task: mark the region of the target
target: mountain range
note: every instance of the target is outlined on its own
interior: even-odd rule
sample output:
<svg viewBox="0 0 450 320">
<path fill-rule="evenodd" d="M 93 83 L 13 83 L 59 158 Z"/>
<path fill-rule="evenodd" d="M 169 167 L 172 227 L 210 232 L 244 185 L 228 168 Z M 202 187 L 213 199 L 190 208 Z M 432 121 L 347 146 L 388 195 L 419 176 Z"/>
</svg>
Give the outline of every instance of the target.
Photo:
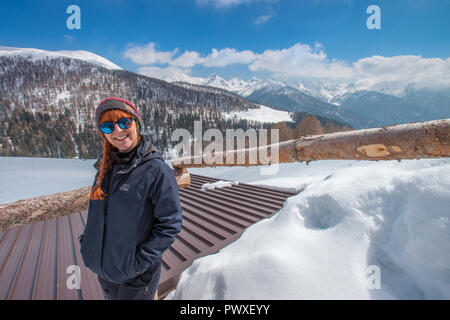
<svg viewBox="0 0 450 320">
<path fill-rule="evenodd" d="M 204 120 L 203 127 L 229 128 L 239 124 L 244 130 L 253 124 L 245 120 L 227 120 L 221 113 L 246 111 L 250 108 L 257 108 L 256 104 L 240 96 L 230 92 L 222 93 L 189 89 L 160 80 L 139 75 L 122 69 L 103 58 L 86 52 L 46 52 L 42 50 L 10 48 L 2 47 L 0 53 L 0 155 L 94 158 L 99 157 L 101 150 L 101 143 L 94 121 L 95 106 L 103 99 L 110 96 L 122 97 L 139 106 L 144 122 L 144 131 L 162 152 L 167 151 L 172 144 L 170 134 L 177 128 L 184 128 L 193 133 L 194 120 Z"/>
<path fill-rule="evenodd" d="M 193 134 L 195 121 L 201 121 L 203 130 L 214 128 L 221 130 L 241 128 L 245 131 L 250 128 L 257 130 L 264 128 L 268 129 L 280 119 L 293 119 L 294 114 L 284 111 L 273 111 L 278 116 L 261 119 L 261 113 L 271 110 L 238 94 L 219 88 L 189 84 L 171 83 L 124 70 L 100 56 L 84 51 L 66 51 L 50 52 L 42 50 L 0 47 L 0 156 L 20 156 L 97 158 L 101 153 L 101 142 L 94 121 L 95 106 L 103 99 L 112 95 L 124 98 L 139 106 L 144 122 L 144 132 L 166 157 L 170 157 L 171 148 L 180 141 L 171 141 L 171 133 L 176 129 L 183 128 Z M 321 121 L 327 130 L 340 130 L 341 124 L 330 124 L 328 119 L 309 118 L 306 114 L 294 116 L 297 122 L 304 118 L 315 123 Z M 321 124 L 309 127 L 322 131 Z M 252 117 L 252 113 L 257 113 L 259 117 Z"/>
<path fill-rule="evenodd" d="M 185 77 L 182 81 L 168 82 L 127 71 L 104 58 L 86 51 L 57 51 L 53 52 L 37 49 L 0 47 L 0 155 L 95 158 L 99 156 L 101 143 L 93 123 L 95 107 L 98 102 L 109 96 L 120 96 L 140 106 L 144 121 L 144 131 L 162 152 L 169 152 L 174 143 L 170 139 L 170 133 L 177 128 L 184 128 L 193 133 L 194 120 L 202 120 L 203 129 L 216 128 L 223 130 L 229 128 L 270 128 L 271 124 L 291 118 L 295 125 L 310 114 L 318 117 L 307 120 L 316 124 L 308 126 L 324 132 L 344 128 L 364 128 L 416 121 L 450 118 L 450 89 L 416 88 L 412 84 L 407 86 L 401 95 L 365 90 L 351 84 L 344 85 L 321 81 L 290 81 L 254 78 L 246 80 L 236 78 L 225 80 L 215 73 L 206 79 Z M 305 132 L 297 128 L 295 132 Z"/>
<path fill-rule="evenodd" d="M 401 94 L 395 94 L 384 87 L 382 91 L 371 91 L 353 84 L 335 84 L 325 81 L 296 81 L 265 79 L 259 79 L 255 77 L 247 81 L 236 78 L 225 80 L 215 73 L 206 78 L 183 79 L 199 85 L 218 87 L 238 94 L 254 102 L 261 103 L 284 110 L 310 113 L 326 117 L 337 121 L 344 122 L 355 128 L 365 128 L 411 122 L 450 118 L 450 88 L 415 88 L 414 84 L 407 85 Z"/>
</svg>

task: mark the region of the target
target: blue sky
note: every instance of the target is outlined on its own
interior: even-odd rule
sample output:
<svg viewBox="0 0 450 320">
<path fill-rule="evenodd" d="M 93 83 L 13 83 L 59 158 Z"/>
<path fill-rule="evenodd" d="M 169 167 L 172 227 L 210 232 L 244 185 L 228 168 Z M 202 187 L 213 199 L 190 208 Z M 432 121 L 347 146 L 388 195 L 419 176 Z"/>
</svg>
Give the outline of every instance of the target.
<svg viewBox="0 0 450 320">
<path fill-rule="evenodd" d="M 293 68 L 302 69 L 303 65 L 318 66 L 314 71 L 314 77 L 329 76 L 334 79 L 354 77 L 357 69 L 362 67 L 353 65 L 374 56 L 391 57 L 416 56 L 418 60 L 437 58 L 447 66 L 450 50 L 450 0 L 391 0 L 387 1 L 343 0 L 138 0 L 92 0 L 88 1 L 62 0 L 31 0 L 27 1 L 1 0 L 0 5 L 0 46 L 40 48 L 46 50 L 86 50 L 102 56 L 128 70 L 143 73 L 178 71 L 194 76 L 206 76 L 214 71 L 226 78 L 234 77 L 249 78 L 254 75 L 271 76 L 288 67 L 288 61 L 293 61 Z M 68 5 L 79 5 L 81 12 L 81 30 L 69 30 L 66 25 Z M 372 4 L 378 5 L 381 11 L 381 29 L 368 30 L 366 21 L 370 15 L 365 10 Z M 286 70 L 285 75 L 293 77 L 305 77 L 307 69 L 301 72 Z M 278 63 L 280 59 L 286 59 L 283 64 Z"/>
</svg>

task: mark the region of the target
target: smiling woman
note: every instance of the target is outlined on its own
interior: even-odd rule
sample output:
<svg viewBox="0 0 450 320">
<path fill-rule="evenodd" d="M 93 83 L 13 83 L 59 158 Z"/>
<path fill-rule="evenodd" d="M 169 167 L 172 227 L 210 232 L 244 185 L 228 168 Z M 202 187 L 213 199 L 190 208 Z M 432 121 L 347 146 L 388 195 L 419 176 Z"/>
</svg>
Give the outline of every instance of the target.
<svg viewBox="0 0 450 320">
<path fill-rule="evenodd" d="M 121 152 L 129 152 L 140 142 L 140 136 L 138 133 L 136 122 L 133 118 L 130 118 L 130 114 L 121 110 L 110 110 L 103 113 L 100 120 L 101 123 L 99 127 L 107 141 L 115 147 Z"/>
<path fill-rule="evenodd" d="M 85 266 L 96 273 L 106 299 L 138 299 L 149 300 L 154 298 L 161 271 L 162 255 L 171 245 L 175 239 L 176 234 L 180 232 L 182 215 L 178 186 L 172 169 L 167 165 L 159 152 L 141 132 L 142 117 L 132 102 L 117 98 L 107 98 L 100 103 L 96 110 L 95 117 L 103 143 L 103 154 L 99 161 L 98 171 L 90 197 L 87 222 L 84 232 L 80 237 L 80 250 Z"/>
</svg>

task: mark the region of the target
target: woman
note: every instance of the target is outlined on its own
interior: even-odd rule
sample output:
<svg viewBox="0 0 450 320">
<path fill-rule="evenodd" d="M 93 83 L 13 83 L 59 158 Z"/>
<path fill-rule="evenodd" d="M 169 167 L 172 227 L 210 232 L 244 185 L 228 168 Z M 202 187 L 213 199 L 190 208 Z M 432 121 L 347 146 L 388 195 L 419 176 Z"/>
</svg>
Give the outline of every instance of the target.
<svg viewBox="0 0 450 320">
<path fill-rule="evenodd" d="M 87 223 L 83 234 L 80 238 L 81 252 L 85 265 L 96 273 L 106 299 L 154 299 L 161 270 L 161 258 L 163 253 L 173 242 L 177 233 L 181 230 L 182 213 L 178 187 L 173 171 L 165 162 L 157 150 L 141 132 L 142 126 L 142 118 L 135 106 L 128 101 L 117 98 L 107 98 L 100 103 L 96 110 L 95 119 L 104 144 L 102 158 L 95 164 L 98 170 L 90 197 Z"/>
</svg>

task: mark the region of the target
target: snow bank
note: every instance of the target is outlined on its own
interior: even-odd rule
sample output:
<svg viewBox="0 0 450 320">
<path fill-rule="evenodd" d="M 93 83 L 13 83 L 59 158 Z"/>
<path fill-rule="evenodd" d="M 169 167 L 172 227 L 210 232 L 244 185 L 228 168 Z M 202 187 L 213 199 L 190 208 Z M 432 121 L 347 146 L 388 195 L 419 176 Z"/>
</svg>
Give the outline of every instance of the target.
<svg viewBox="0 0 450 320">
<path fill-rule="evenodd" d="M 288 199 L 283 207 L 277 214 L 248 228 L 241 238 L 219 252 L 196 260 L 191 267 L 184 271 L 176 289 L 168 298 L 179 299 L 450 299 L 450 159 L 435 160 L 374 162 L 345 162 L 345 165 L 317 173 L 319 180 L 309 176 L 304 184 L 299 178 L 293 178 L 298 185 L 303 185 L 303 192 Z"/>
<path fill-rule="evenodd" d="M 216 188 L 232 187 L 232 185 L 237 185 L 240 183 L 237 181 L 226 181 L 220 180 L 213 183 L 208 183 L 202 184 L 201 189 L 202 190 L 213 190 Z"/>
</svg>

